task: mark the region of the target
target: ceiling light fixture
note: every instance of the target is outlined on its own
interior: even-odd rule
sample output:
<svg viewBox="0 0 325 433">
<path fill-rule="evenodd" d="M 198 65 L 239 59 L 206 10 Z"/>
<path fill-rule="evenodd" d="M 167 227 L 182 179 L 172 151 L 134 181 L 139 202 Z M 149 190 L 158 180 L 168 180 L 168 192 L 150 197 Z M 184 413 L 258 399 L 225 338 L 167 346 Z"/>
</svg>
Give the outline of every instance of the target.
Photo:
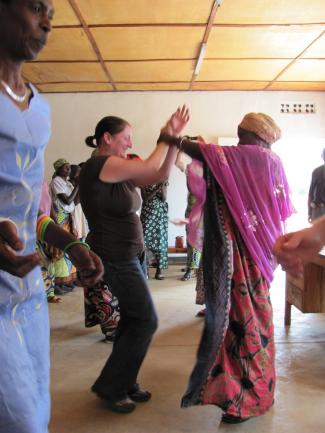
<svg viewBox="0 0 325 433">
<path fill-rule="evenodd" d="M 195 76 L 198 75 L 199 72 L 204 58 L 207 45 L 206 43 L 202 43 L 201 46 L 200 51 L 196 64 L 194 71 L 194 74 Z"/>
</svg>

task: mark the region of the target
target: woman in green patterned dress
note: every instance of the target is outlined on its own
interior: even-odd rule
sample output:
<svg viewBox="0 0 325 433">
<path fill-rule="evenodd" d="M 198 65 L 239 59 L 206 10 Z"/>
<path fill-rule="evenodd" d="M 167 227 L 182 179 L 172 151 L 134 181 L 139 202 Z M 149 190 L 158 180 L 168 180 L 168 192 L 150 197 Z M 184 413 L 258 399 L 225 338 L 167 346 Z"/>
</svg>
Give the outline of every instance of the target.
<svg viewBox="0 0 325 433">
<path fill-rule="evenodd" d="M 168 268 L 168 204 L 166 200 L 167 196 L 167 190 L 168 182 L 167 180 L 161 183 L 150 185 L 141 189 L 141 195 L 143 200 L 141 214 L 140 218 L 143 226 L 144 240 L 147 250 L 151 251 L 155 258 L 156 268 L 155 279 L 160 280 L 164 279 L 161 270 Z"/>
</svg>

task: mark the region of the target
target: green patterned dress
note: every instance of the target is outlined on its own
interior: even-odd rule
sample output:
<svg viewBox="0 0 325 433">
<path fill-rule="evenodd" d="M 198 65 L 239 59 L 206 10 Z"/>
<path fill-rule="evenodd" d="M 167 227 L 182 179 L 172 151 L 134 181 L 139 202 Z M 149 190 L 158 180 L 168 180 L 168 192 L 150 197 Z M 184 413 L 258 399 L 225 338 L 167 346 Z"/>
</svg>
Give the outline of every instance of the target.
<svg viewBox="0 0 325 433">
<path fill-rule="evenodd" d="M 166 269 L 168 266 L 168 204 L 165 200 L 162 190 L 164 186 L 167 186 L 167 182 L 147 186 L 143 189 L 150 199 L 144 200 L 142 205 L 141 216 L 140 216 L 143 228 L 145 246 L 155 256 L 157 268 Z"/>
</svg>

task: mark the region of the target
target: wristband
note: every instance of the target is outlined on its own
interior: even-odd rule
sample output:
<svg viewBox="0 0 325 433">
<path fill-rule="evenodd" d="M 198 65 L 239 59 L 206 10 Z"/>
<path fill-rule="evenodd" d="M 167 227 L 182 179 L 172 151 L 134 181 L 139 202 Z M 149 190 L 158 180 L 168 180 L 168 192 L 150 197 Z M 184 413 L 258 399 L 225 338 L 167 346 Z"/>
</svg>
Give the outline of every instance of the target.
<svg viewBox="0 0 325 433">
<path fill-rule="evenodd" d="M 66 255 L 67 250 L 73 246 L 79 244 L 83 245 L 84 246 L 88 249 L 90 250 L 90 247 L 86 242 L 78 240 L 74 240 L 76 241 L 73 241 L 69 243 L 64 247 L 63 252 Z"/>
<path fill-rule="evenodd" d="M 177 146 L 175 147 L 179 148 L 180 138 L 178 137 L 172 136 L 168 134 L 164 133 L 160 133 L 159 138 L 158 136 L 157 144 L 160 142 L 164 142 L 167 144 Z"/>
<path fill-rule="evenodd" d="M 54 221 L 48 216 L 44 214 L 40 216 L 37 221 L 37 238 L 42 242 L 44 242 L 45 233 L 50 223 L 54 223 Z"/>
</svg>

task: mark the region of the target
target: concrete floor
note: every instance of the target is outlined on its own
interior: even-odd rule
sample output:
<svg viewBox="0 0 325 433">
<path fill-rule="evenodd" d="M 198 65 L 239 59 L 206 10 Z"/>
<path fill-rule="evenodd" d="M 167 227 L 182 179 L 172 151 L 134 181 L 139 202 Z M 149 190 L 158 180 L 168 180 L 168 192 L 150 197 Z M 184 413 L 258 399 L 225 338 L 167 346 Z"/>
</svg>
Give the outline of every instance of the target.
<svg viewBox="0 0 325 433">
<path fill-rule="evenodd" d="M 52 353 L 52 419 L 50 429 L 51 433 L 211 433 L 232 431 L 238 433 L 325 433 L 325 316 L 320 314 L 304 315 L 293 308 L 291 329 L 285 329 L 283 324 L 284 288 L 283 272 L 279 271 L 272 286 L 275 324 L 275 337 L 277 348 L 277 388 L 275 405 L 271 411 L 263 416 L 235 426 L 219 424 L 221 413 L 215 406 L 209 406 L 180 409 L 180 399 L 186 387 L 189 374 L 193 366 L 197 347 L 202 327 L 202 319 L 194 317 L 200 307 L 194 304 L 194 280 L 184 282 L 178 281 L 182 274 L 179 265 L 169 267 L 164 281 L 149 280 L 160 319 L 160 325 L 140 373 L 140 383 L 154 394 L 149 403 L 138 404 L 136 411 L 127 415 L 114 414 L 105 408 L 105 404 L 96 398 L 89 390 L 111 350 L 111 345 L 101 342 L 101 335 L 98 328 L 85 329 L 83 325 L 83 300 L 81 288 L 63 297 L 63 304 L 50 304 Z"/>
</svg>

